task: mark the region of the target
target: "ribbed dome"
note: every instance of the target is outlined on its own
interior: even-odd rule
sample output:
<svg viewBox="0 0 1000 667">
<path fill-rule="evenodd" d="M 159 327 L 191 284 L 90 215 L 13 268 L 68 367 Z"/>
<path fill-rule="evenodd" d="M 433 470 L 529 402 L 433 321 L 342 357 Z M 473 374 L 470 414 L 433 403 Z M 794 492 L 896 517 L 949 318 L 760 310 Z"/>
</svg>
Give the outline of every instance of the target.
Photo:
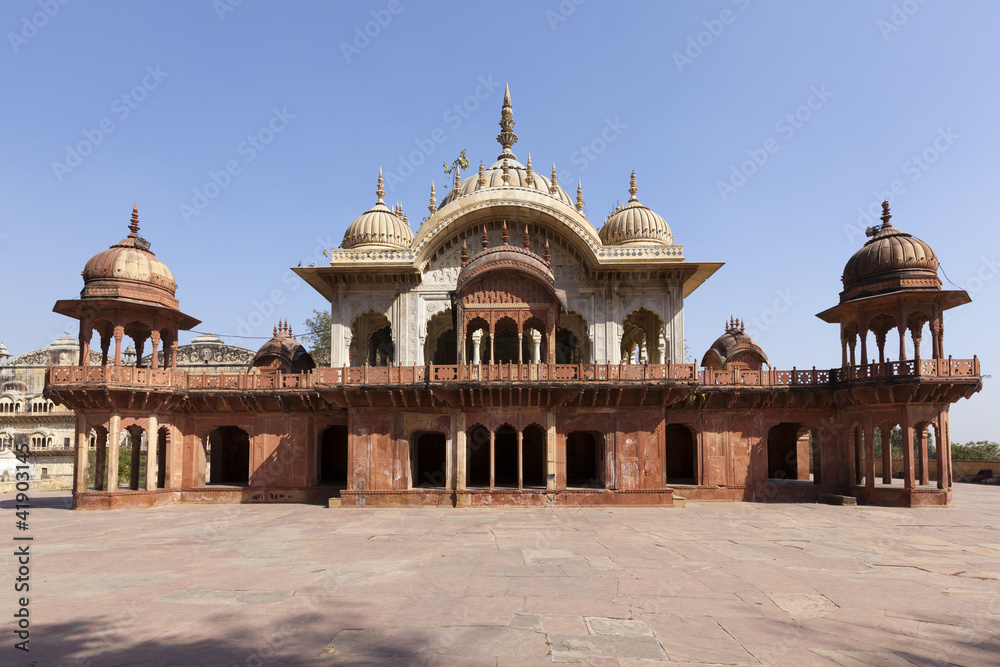
<svg viewBox="0 0 1000 667">
<path fill-rule="evenodd" d="M 255 355 L 248 370 L 259 369 L 273 370 L 296 373 L 315 369 L 315 363 L 311 356 L 305 348 L 294 336 L 286 321 L 275 326 L 273 338 L 263 344 Z"/>
<path fill-rule="evenodd" d="M 600 231 L 600 238 L 605 245 L 615 245 L 640 242 L 651 243 L 673 244 L 673 238 L 669 225 L 661 216 L 639 202 L 636 196 L 637 189 L 635 172 L 631 172 L 630 199 L 626 205 L 616 210 L 609 215 Z"/>
<path fill-rule="evenodd" d="M 530 175 L 533 182 L 529 183 L 529 169 L 512 157 L 506 158 L 508 170 L 508 186 L 528 188 L 551 196 L 572 207 L 574 203 L 568 194 L 557 183 L 553 189 L 551 179 L 531 171 Z M 453 188 L 443 199 L 441 203 L 442 207 L 458 197 L 467 195 L 482 189 L 504 187 L 503 174 L 504 159 L 500 159 L 488 168 L 481 166 L 477 174 L 466 178 Z M 530 155 L 527 163 L 530 165 Z"/>
<path fill-rule="evenodd" d="M 378 178 L 377 201 L 375 205 L 352 222 L 347 228 L 342 244 L 343 248 L 347 249 L 363 246 L 379 246 L 395 248 L 409 248 L 415 236 L 400 211 L 393 211 L 384 205 L 383 177 L 380 169 Z"/>
<path fill-rule="evenodd" d="M 933 249 L 926 243 L 897 229 L 891 224 L 888 202 L 883 202 L 882 226 L 864 246 L 854 254 L 846 264 L 842 278 L 844 289 L 840 298 L 844 300 L 904 289 L 940 289 L 941 282 L 937 275 L 939 263 Z"/>
<path fill-rule="evenodd" d="M 159 304 L 176 304 L 174 297 L 177 286 L 170 269 L 149 250 L 149 243 L 139 236 L 137 204 L 133 209 L 129 235 L 120 242 L 92 257 L 86 264 L 82 273 L 85 284 L 80 298 L 112 298 L 119 297 Z"/>
<path fill-rule="evenodd" d="M 731 318 L 727 325 L 725 333 L 716 340 L 705 354 L 700 365 L 704 367 L 719 370 L 727 369 L 733 366 L 738 366 L 751 370 L 761 370 L 763 364 L 770 364 L 767 357 L 757 342 L 745 332 L 744 322 Z"/>
</svg>

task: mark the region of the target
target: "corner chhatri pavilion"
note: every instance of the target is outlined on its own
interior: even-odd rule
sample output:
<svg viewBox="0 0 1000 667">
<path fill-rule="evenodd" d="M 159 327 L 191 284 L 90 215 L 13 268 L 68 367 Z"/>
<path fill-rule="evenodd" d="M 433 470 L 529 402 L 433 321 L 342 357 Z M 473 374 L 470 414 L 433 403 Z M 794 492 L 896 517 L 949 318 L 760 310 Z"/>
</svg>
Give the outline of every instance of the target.
<svg viewBox="0 0 1000 667">
<path fill-rule="evenodd" d="M 827 370 L 776 370 L 736 318 L 696 365 L 684 361 L 684 300 L 722 264 L 688 261 L 665 219 L 640 202 L 633 172 L 626 205 L 614 209 L 598 228 L 585 217 L 581 185 L 573 199 L 556 181 L 517 160 L 509 91 L 504 98 L 498 141 L 502 149 L 494 164 L 455 182 L 439 205 L 432 184 L 428 217 L 414 234 L 402 209 L 385 205 L 380 172 L 375 204 L 351 224 L 328 266 L 293 269 L 331 304 L 331 366 L 320 368 L 283 322 L 243 373 L 188 374 L 175 368 L 177 332 L 199 324 L 179 310 L 174 277 L 140 236 L 135 208 L 128 237 L 87 262 L 80 299 L 56 302 L 55 311 L 80 320 L 78 365 L 49 367 L 44 395 L 76 413 L 75 508 L 139 507 L 178 502 L 338 501 L 345 505 L 672 505 L 677 500 L 814 500 L 824 493 L 854 496 L 861 502 L 890 505 L 948 505 L 951 500 L 949 405 L 982 389 L 978 360 L 946 357 L 942 313 L 970 300 L 964 291 L 942 291 L 933 249 L 893 226 L 885 204 L 882 224 L 846 265 L 839 304 L 818 316 L 841 327 L 842 366 Z M 123 430 L 149 441 L 144 480 L 134 471 L 128 488 L 120 488 L 117 473 Z M 875 460 L 875 442 L 886 443 L 897 425 L 905 442 L 902 479 L 894 479 L 891 460 Z M 153 346 L 149 364 L 122 365 L 122 337 L 130 337 L 141 360 L 146 340 Z M 900 349 L 895 361 L 886 358 L 887 335 L 897 329 Z M 89 350 L 94 331 L 100 338 L 100 365 Z M 92 472 L 87 442 L 92 435 L 97 443 Z M 928 439 L 935 438 L 937 461 L 928 461 Z M 930 329 L 930 357 L 921 354 L 926 329 Z M 879 358 L 866 346 L 873 332 Z"/>
</svg>

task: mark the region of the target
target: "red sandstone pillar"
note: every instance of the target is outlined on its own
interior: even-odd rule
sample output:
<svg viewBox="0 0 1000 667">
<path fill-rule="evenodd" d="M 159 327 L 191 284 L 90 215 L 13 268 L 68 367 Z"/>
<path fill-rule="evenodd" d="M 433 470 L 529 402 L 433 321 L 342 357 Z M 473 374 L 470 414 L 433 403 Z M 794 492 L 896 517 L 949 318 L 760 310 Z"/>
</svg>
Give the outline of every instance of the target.
<svg viewBox="0 0 1000 667">
<path fill-rule="evenodd" d="M 914 480 L 914 458 L 913 435 L 913 429 L 909 422 L 909 416 L 901 426 L 903 441 L 904 486 L 907 489 L 913 489 L 915 485 Z"/>
<path fill-rule="evenodd" d="M 865 484 L 869 489 L 873 489 L 875 485 L 875 469 L 874 446 L 874 428 L 869 424 L 864 425 L 865 468 Z"/>
<path fill-rule="evenodd" d="M 108 431 L 108 444 L 107 473 L 108 483 L 106 491 L 113 492 L 117 492 L 118 486 L 119 449 L 120 443 L 120 416 L 116 414 L 112 414 L 109 424 Z"/>
<path fill-rule="evenodd" d="M 76 436 L 75 451 L 74 482 L 73 491 L 76 493 L 86 493 L 87 487 L 89 456 L 89 434 L 86 421 L 82 414 L 76 413 Z"/>
<path fill-rule="evenodd" d="M 491 492 L 494 488 L 495 482 L 495 432 L 490 429 L 490 439 L 489 443 L 490 449 L 490 486 Z"/>
<path fill-rule="evenodd" d="M 151 368 L 155 370 L 158 369 L 158 352 L 160 341 L 160 331 L 153 331 L 151 334 L 152 354 L 151 361 Z"/>
<path fill-rule="evenodd" d="M 121 346 L 124 333 L 124 328 L 121 326 L 116 326 L 113 333 L 115 340 L 115 349 L 114 366 L 121 366 L 122 353 Z"/>
<path fill-rule="evenodd" d="M 155 414 L 151 414 L 148 421 L 147 436 L 147 455 L 145 486 L 145 490 L 152 490 L 156 488 L 159 438 L 158 437 L 158 421 Z"/>
<path fill-rule="evenodd" d="M 518 489 L 523 491 L 523 431 L 518 430 L 517 435 L 517 448 L 518 470 Z"/>
</svg>

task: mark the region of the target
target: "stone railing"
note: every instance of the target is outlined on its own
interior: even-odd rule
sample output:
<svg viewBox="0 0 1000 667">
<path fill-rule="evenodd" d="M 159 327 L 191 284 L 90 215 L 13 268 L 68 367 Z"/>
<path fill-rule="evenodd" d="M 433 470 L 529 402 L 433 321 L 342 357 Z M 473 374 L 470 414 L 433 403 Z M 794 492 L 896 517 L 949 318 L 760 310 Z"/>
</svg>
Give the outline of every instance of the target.
<svg viewBox="0 0 1000 667">
<path fill-rule="evenodd" d="M 969 359 L 950 359 L 890 362 L 834 369 L 784 370 L 771 369 L 758 371 L 698 369 L 695 364 L 483 364 L 375 367 L 371 366 L 326 368 L 295 374 L 266 371 L 258 373 L 196 374 L 144 368 L 105 366 L 54 366 L 49 368 L 47 379 L 51 385 L 81 384 L 87 383 L 201 391 L 287 390 L 352 386 L 430 385 L 460 383 L 533 383 L 556 384 L 585 383 L 691 384 L 715 387 L 737 386 L 786 387 L 820 387 L 908 378 L 947 379 L 980 377 L 979 359 Z"/>
</svg>

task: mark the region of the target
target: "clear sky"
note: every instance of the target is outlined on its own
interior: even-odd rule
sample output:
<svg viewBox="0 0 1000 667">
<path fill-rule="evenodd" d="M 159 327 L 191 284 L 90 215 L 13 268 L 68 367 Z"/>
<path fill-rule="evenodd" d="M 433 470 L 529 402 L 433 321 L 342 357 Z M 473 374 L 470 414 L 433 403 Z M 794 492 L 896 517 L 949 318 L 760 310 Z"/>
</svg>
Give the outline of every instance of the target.
<svg viewBox="0 0 1000 667">
<path fill-rule="evenodd" d="M 347 224 L 373 204 L 378 167 L 387 172 L 389 203 L 401 200 L 414 228 L 425 214 L 432 178 L 440 199 L 449 183 L 440 166 L 466 148 L 473 165 L 494 161 L 504 82 L 510 83 L 518 141 L 513 150 L 546 175 L 555 161 L 561 184 L 573 193 L 580 178 L 589 219 L 599 225 L 617 201 L 627 201 L 629 172 L 637 171 L 640 200 L 666 218 L 689 260 L 725 260 L 726 265 L 686 301 L 686 342 L 699 360 L 731 314 L 742 318 L 777 368 L 836 367 L 840 362 L 839 331 L 814 315 L 837 302 L 843 265 L 864 240 L 865 211 L 889 197 L 896 226 L 930 243 L 951 280 L 971 293 L 973 303 L 949 312 L 944 351 L 958 357 L 981 356 L 984 373 L 996 372 L 1000 358 L 986 332 L 997 330 L 1000 300 L 997 159 L 1000 154 L 1000 5 L 985 2 L 929 0 L 606 2 L 575 0 L 495 3 L 386 1 L 350 2 L 7 0 L 0 5 L 3 140 L 0 152 L 0 337 L 14 355 L 43 347 L 78 323 L 50 312 L 55 300 L 77 296 L 86 259 L 124 237 L 133 201 L 138 200 L 143 235 L 175 274 L 182 309 L 231 343 L 256 348 L 269 334 L 278 316 L 296 327 L 325 301 L 287 268 L 322 261 L 322 249 L 339 246 Z M 995 379 L 986 379 L 984 392 L 953 407 L 952 438 L 1000 440 Z"/>
</svg>

